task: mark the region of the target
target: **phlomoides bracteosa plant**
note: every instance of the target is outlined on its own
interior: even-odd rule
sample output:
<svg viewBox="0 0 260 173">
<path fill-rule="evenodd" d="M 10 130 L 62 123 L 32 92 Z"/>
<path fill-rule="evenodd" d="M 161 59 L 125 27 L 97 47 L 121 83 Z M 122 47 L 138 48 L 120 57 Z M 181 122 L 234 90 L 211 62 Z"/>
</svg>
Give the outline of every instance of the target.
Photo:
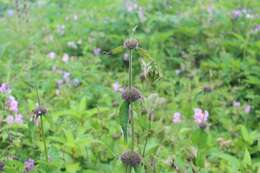
<svg viewBox="0 0 260 173">
<path fill-rule="evenodd" d="M 126 40 L 123 45 L 112 50 L 111 53 L 112 55 L 124 52 L 124 51 L 128 51 L 129 55 L 128 72 L 128 86 L 123 89 L 122 94 L 123 101 L 119 109 L 119 120 L 123 133 L 125 143 L 129 144 L 128 143 L 128 133 L 132 134 L 131 135 L 131 144 L 129 150 L 125 152 L 121 155 L 121 160 L 125 168 L 125 173 L 130 173 L 133 169 L 137 171 L 142 161 L 141 152 L 140 154 L 135 151 L 135 146 L 136 142 L 135 137 L 135 120 L 133 112 L 134 107 L 133 103 L 143 98 L 140 91 L 134 86 L 133 81 L 133 61 L 137 60 L 133 55 L 134 52 L 142 58 L 140 62 L 142 69 L 141 79 L 147 81 L 151 84 L 155 83 L 160 78 L 160 74 L 156 65 L 153 59 L 145 49 L 140 48 L 139 41 L 132 36 Z M 131 132 L 128 132 L 128 127 L 131 123 Z M 151 121 L 151 117 L 148 116 L 148 121 Z M 133 29 L 134 34 L 135 29 Z M 145 148 L 143 152 L 145 152 Z"/>
</svg>

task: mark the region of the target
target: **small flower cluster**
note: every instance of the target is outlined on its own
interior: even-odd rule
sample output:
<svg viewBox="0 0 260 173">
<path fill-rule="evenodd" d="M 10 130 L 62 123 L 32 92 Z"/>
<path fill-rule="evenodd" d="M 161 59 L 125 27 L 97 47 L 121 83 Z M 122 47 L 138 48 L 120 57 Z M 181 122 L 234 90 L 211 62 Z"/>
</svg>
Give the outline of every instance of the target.
<svg viewBox="0 0 260 173">
<path fill-rule="evenodd" d="M 252 108 L 251 107 L 249 104 L 247 104 L 242 107 L 244 107 L 243 110 L 245 113 L 250 113 Z M 238 101 L 233 101 L 233 107 L 236 109 L 240 109 L 241 105 L 242 104 Z"/>
<path fill-rule="evenodd" d="M 118 81 L 117 81 L 113 83 L 112 87 L 115 92 L 122 92 L 124 90 L 121 86 Z"/>
<path fill-rule="evenodd" d="M 16 124 L 23 124 L 23 118 L 22 114 L 19 113 L 19 104 L 17 100 L 15 98 L 11 93 L 12 93 L 10 87 L 7 83 L 2 83 L 0 86 L 0 93 L 6 95 L 6 105 L 8 112 L 9 110 L 10 115 L 7 116 L 5 120 L 7 124 L 11 125 Z"/>
<path fill-rule="evenodd" d="M 137 4 L 137 3 L 130 0 L 125 0 L 124 3 L 125 8 L 128 13 L 132 13 L 135 12 L 137 13 L 139 18 L 141 22 L 144 22 L 146 18 L 145 17 L 144 13 L 144 9 Z"/>
<path fill-rule="evenodd" d="M 62 61 L 65 63 L 69 63 L 68 62 L 70 58 L 70 56 L 66 53 L 64 53 L 62 57 Z M 49 52 L 47 56 L 52 60 L 56 58 L 57 56 L 58 55 L 54 52 L 53 51 Z"/>
<path fill-rule="evenodd" d="M 248 19 L 251 19 L 255 17 L 248 9 L 236 9 L 232 11 L 231 14 L 231 15 L 233 19 L 237 19 L 241 17 L 244 17 Z"/>
<path fill-rule="evenodd" d="M 25 167 L 24 165 L 25 169 L 24 167 L 25 170 L 23 171 L 27 173 L 33 170 L 35 166 L 35 161 L 33 159 L 29 159 L 24 162 Z"/>
<path fill-rule="evenodd" d="M 205 128 L 207 123 L 209 114 L 207 110 L 203 111 L 203 110 L 199 108 L 195 108 L 194 111 L 194 116 L 193 114 L 194 122 L 198 125 L 200 126 L 198 127 Z M 178 124 L 182 122 L 182 116 L 180 112 L 175 112 L 172 118 L 172 122 L 175 124 Z"/>
<path fill-rule="evenodd" d="M 0 93 L 6 94 L 10 94 L 11 92 L 11 90 L 8 84 L 4 83 L 3 83 L 1 84 L 0 85 Z"/>
</svg>

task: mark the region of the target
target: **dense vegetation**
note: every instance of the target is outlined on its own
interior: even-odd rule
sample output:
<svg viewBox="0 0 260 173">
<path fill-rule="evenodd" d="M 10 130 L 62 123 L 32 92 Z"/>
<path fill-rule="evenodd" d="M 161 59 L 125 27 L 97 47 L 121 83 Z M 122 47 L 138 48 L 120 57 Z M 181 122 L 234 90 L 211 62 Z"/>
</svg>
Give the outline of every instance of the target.
<svg viewBox="0 0 260 173">
<path fill-rule="evenodd" d="M 0 172 L 9 173 L 22 173 L 26 172 L 37 173 L 109 173 L 137 172 L 144 173 L 219 173 L 260 173 L 260 62 L 260 0 L 254 0 L 91 0 L 0 0 Z M 132 46 L 132 41 L 138 41 L 138 48 Z"/>
</svg>

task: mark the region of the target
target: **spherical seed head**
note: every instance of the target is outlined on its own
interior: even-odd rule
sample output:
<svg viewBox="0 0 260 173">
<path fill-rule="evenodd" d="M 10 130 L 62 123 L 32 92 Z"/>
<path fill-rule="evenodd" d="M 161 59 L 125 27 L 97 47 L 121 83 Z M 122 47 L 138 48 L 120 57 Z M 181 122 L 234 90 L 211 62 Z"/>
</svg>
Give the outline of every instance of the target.
<svg viewBox="0 0 260 173">
<path fill-rule="evenodd" d="M 4 171 L 4 163 L 0 161 L 0 172 L 3 171 Z"/>
<path fill-rule="evenodd" d="M 139 91 L 137 90 L 139 89 L 133 88 L 125 88 L 127 89 L 123 90 L 122 95 L 123 99 L 128 102 L 130 102 L 128 103 L 134 102 L 141 98 L 141 95 Z"/>
<path fill-rule="evenodd" d="M 211 92 L 212 90 L 213 89 L 209 86 L 207 85 L 203 87 L 203 91 L 207 93 Z"/>
<path fill-rule="evenodd" d="M 124 153 L 121 156 L 121 160 L 123 164 L 129 166 L 134 167 L 138 166 L 141 162 L 141 158 L 138 153 L 137 153 L 133 151 L 128 151 Z"/>
<path fill-rule="evenodd" d="M 135 39 L 127 39 L 124 43 L 124 47 L 128 49 L 133 49 L 137 48 L 139 44 L 137 40 Z"/>
<path fill-rule="evenodd" d="M 47 113 L 47 109 L 43 107 L 37 107 L 37 108 L 33 110 L 34 115 L 37 117 L 44 115 L 48 114 Z"/>
</svg>

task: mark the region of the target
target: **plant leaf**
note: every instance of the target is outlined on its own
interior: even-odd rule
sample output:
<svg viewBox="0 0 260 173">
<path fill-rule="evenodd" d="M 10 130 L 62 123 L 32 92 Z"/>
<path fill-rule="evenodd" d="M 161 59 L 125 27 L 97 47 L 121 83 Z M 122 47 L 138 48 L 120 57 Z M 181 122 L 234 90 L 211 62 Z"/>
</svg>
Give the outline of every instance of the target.
<svg viewBox="0 0 260 173">
<path fill-rule="evenodd" d="M 148 52 L 148 51 L 142 48 L 138 48 L 137 50 L 138 54 L 144 58 L 146 58 L 152 60 L 153 58 L 152 57 Z"/>
<path fill-rule="evenodd" d="M 121 104 L 121 105 L 119 109 L 119 116 L 121 128 L 122 128 L 125 142 L 127 142 L 127 131 L 129 116 L 129 103 L 125 101 Z"/>
<path fill-rule="evenodd" d="M 111 54 L 113 55 L 116 54 L 122 53 L 124 51 L 124 47 L 122 46 L 118 46 L 120 47 L 117 47 L 111 50 L 110 53 Z"/>
</svg>

